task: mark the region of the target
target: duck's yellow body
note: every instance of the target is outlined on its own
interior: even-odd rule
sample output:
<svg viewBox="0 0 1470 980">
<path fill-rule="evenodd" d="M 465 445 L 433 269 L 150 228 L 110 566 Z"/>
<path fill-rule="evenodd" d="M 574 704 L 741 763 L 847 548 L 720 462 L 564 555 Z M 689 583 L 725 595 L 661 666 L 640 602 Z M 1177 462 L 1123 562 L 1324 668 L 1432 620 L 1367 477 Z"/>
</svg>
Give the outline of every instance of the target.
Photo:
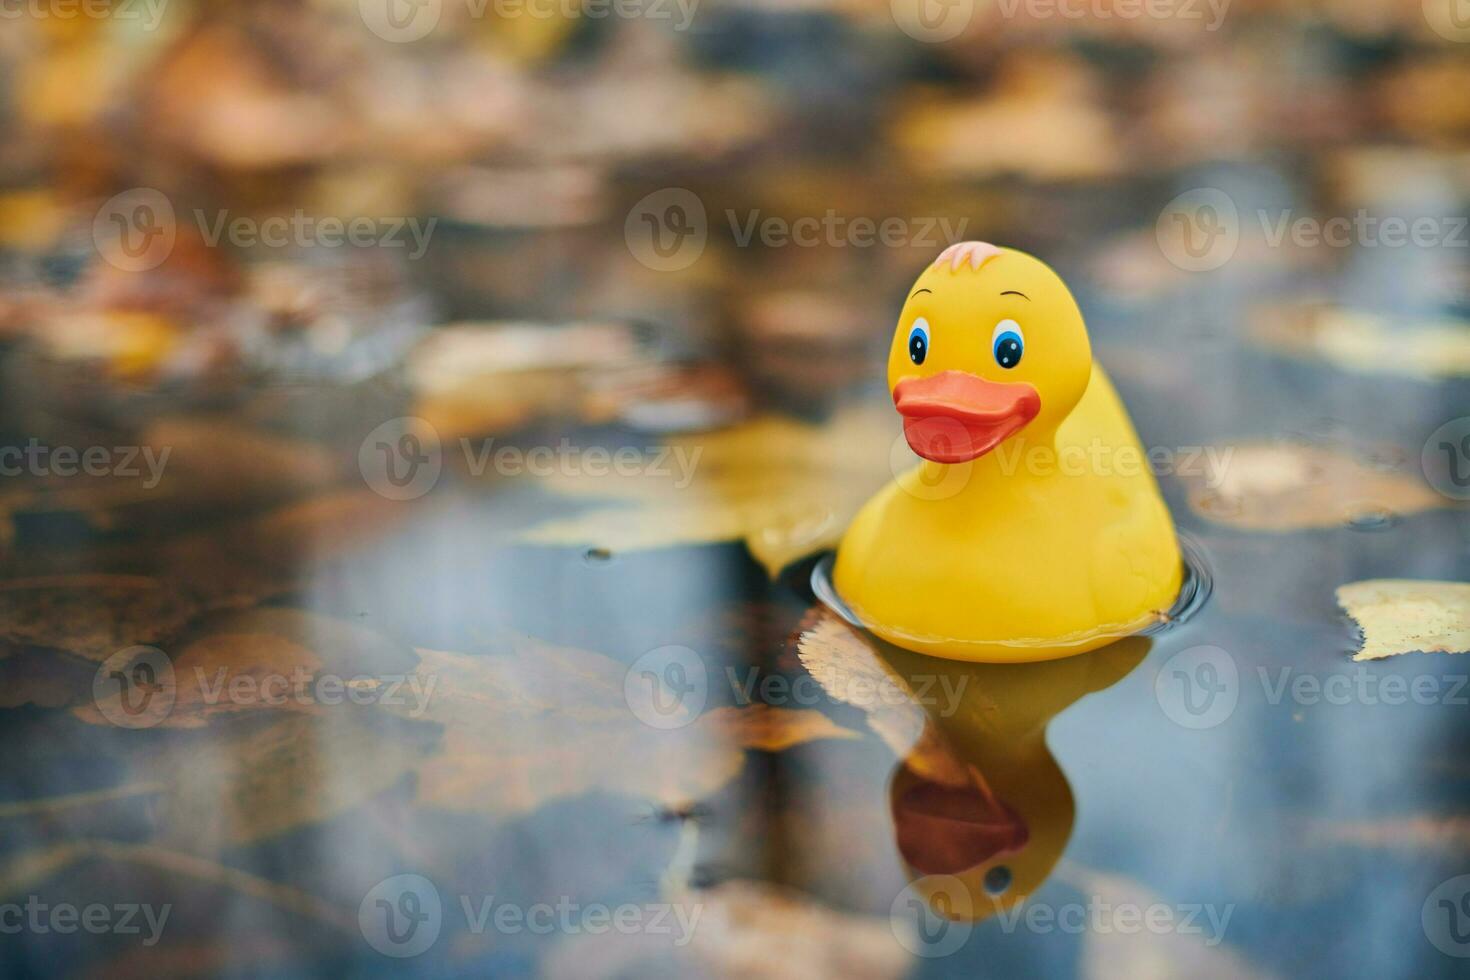
<svg viewBox="0 0 1470 980">
<path fill-rule="evenodd" d="M 889 382 L 911 446 L 925 459 L 865 504 L 839 545 L 834 586 L 853 612 L 872 632 L 905 649 L 960 660 L 1003 662 L 1046 660 L 1086 652 L 1155 623 L 1174 602 L 1182 583 L 1182 563 L 1173 526 L 1142 447 L 1113 386 L 1093 360 L 1080 312 L 1061 279 L 1040 261 L 1023 253 L 967 242 L 948 251 L 920 277 L 902 313 L 889 366 Z"/>
</svg>

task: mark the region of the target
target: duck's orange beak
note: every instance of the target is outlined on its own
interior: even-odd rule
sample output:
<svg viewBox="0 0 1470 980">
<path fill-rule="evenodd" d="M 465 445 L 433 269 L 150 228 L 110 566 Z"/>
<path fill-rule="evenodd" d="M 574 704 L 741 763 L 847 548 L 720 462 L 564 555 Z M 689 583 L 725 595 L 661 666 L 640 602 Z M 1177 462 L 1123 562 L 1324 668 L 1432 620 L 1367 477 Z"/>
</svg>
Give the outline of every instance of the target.
<svg viewBox="0 0 1470 980">
<path fill-rule="evenodd" d="M 1041 405 L 1039 393 L 1030 384 L 993 382 L 967 372 L 948 370 L 925 378 L 910 378 L 899 382 L 893 389 L 895 406 L 904 419 L 904 435 L 913 451 L 925 459 L 942 463 L 960 463 L 978 458 L 1024 427 L 1039 413 Z"/>
</svg>

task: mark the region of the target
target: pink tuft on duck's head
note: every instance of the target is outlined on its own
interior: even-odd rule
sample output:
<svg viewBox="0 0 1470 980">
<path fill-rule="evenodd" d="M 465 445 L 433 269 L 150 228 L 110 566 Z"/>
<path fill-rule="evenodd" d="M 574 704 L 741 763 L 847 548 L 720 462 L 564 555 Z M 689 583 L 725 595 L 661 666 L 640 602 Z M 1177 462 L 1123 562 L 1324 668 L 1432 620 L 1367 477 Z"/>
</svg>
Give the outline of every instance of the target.
<svg viewBox="0 0 1470 980">
<path fill-rule="evenodd" d="M 1001 248 L 987 242 L 967 241 L 953 244 L 942 251 L 933 264 L 940 265 L 948 260 L 952 270 L 958 271 L 966 262 L 977 271 L 989 260 L 1002 255 Z"/>
</svg>

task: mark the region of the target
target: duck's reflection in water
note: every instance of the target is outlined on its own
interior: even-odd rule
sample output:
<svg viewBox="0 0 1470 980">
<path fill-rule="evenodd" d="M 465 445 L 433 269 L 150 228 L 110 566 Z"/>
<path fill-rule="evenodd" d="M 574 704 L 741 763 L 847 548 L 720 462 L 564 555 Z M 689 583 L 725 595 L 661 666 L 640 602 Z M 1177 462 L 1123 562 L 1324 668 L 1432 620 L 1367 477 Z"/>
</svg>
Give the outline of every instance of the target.
<svg viewBox="0 0 1470 980">
<path fill-rule="evenodd" d="M 808 619 L 800 644 L 803 663 L 829 691 L 860 676 L 903 690 L 905 703 L 862 704 L 871 725 L 901 756 L 888 787 L 897 847 L 915 888 L 939 914 L 950 918 L 981 920 L 1013 907 L 1040 888 L 1054 869 L 1072 834 L 1076 806 L 1068 780 L 1045 742 L 1050 720 L 1082 697 L 1115 684 L 1142 662 L 1152 643 L 1147 637 L 1130 637 L 1087 654 L 1059 660 L 1014 664 L 980 664 L 933 658 L 894 647 L 824 609 Z"/>
</svg>

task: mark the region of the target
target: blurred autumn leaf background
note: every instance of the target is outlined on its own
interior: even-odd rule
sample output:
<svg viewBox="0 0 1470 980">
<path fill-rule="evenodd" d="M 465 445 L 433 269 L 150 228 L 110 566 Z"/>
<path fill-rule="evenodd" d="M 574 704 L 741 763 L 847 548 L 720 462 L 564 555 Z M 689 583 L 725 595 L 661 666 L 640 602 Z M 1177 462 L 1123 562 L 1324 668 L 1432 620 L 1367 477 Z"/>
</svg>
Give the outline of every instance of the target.
<svg viewBox="0 0 1470 980">
<path fill-rule="evenodd" d="M 1357 647 L 1333 590 L 1357 578 L 1467 579 L 1470 527 L 1426 439 L 1470 405 L 1470 280 L 1463 215 L 1470 186 L 1470 28 L 1462 0 L 952 0 L 95 0 L 0 0 L 0 726 L 0 903 L 169 907 L 159 942 L 115 929 L 6 933 L 1 968 L 13 975 L 875 976 L 1004 974 L 1289 976 L 1318 971 L 1429 976 L 1418 903 L 1466 854 L 1463 752 L 1418 750 L 1441 723 L 1346 712 L 1308 739 L 1251 705 L 1192 758 L 1219 777 L 1193 782 L 1069 774 L 1096 815 L 1047 895 L 1243 903 L 1239 941 L 1217 947 L 1112 934 L 1014 936 L 986 922 L 962 950 L 933 958 L 891 914 L 909 879 L 888 798 L 896 767 L 988 796 L 983 766 L 1007 768 L 987 730 L 1041 735 L 1055 712 L 1008 708 L 1016 684 L 976 670 L 975 730 L 926 724 L 912 668 L 883 712 L 843 696 L 855 677 L 879 684 L 895 670 L 831 615 L 813 622 L 802 559 L 832 544 L 857 504 L 909 461 L 879 377 L 895 313 L 914 273 L 951 241 L 980 238 L 1038 253 L 1064 273 L 1149 445 L 1220 447 L 1227 468 L 1163 474 L 1174 513 L 1213 555 L 1218 595 L 1192 640 L 1228 646 L 1242 662 L 1336 665 Z M 1176 735 L 1133 665 L 1089 679 L 1077 718 L 1130 714 L 1129 772 L 1182 772 Z M 485 928 L 483 901 L 701 911 L 688 943 L 660 933 Z M 670 646 L 698 653 L 711 700 L 662 728 L 637 709 L 635 667 Z M 1371 949 L 1288 943 L 1283 935 L 1333 934 L 1384 904 L 1403 909 Z M 407 959 L 376 903 L 435 934 Z M 1428 221 L 1426 239 L 1392 246 L 1383 219 Z M 1374 747 L 1363 766 L 1323 766 L 1325 745 Z M 1036 764 L 1089 756 L 1077 726 Z M 810 683 L 805 701 L 735 677 Z M 1190 859 L 1208 823 L 1217 867 Z M 1146 799 L 1148 835 L 1118 815 Z M 129 684 L 164 700 L 133 714 Z M 1073 828 L 1053 809 L 1060 849 Z M 1381 860 L 1409 868 L 1386 885 Z"/>
</svg>

